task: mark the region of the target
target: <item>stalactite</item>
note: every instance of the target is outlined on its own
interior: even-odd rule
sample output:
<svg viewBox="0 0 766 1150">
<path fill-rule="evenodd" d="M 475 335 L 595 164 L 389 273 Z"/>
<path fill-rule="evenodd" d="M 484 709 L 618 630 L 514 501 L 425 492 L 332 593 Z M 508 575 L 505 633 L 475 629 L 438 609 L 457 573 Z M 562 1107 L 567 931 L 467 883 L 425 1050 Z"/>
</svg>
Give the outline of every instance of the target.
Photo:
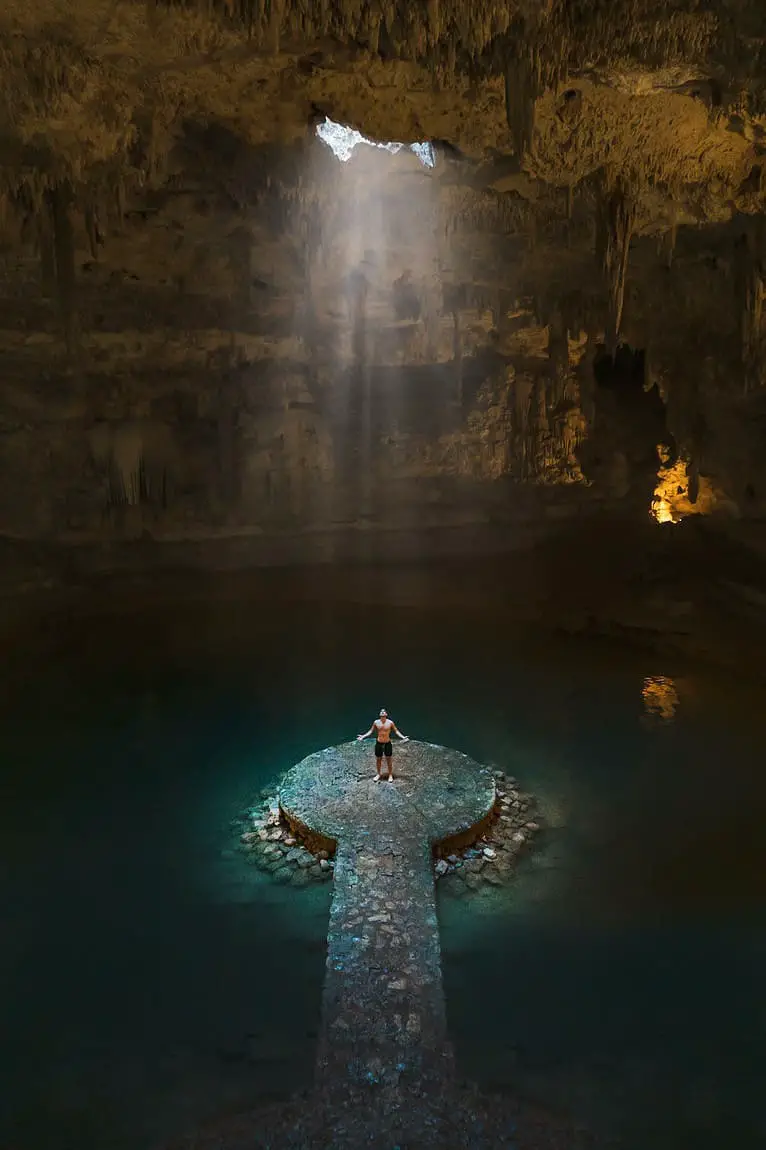
<svg viewBox="0 0 766 1150">
<path fill-rule="evenodd" d="M 607 323 L 605 341 L 608 354 L 615 355 L 621 325 L 630 246 L 636 214 L 636 203 L 633 191 L 622 177 L 617 177 L 612 184 L 603 184 L 599 204 L 600 221 L 597 230 L 597 246 L 608 289 Z"/>
<path fill-rule="evenodd" d="M 154 184 L 164 176 L 167 147 L 162 124 L 155 109 L 153 110 L 147 134 L 146 149 L 146 174 L 150 185 Z"/>
<path fill-rule="evenodd" d="M 532 462 L 534 455 L 534 426 L 531 418 L 532 396 L 534 389 L 534 381 L 528 374 L 521 375 L 517 374 L 515 382 L 515 401 L 514 418 L 521 448 L 521 455 L 520 478 L 524 480 L 529 478 L 533 471 Z"/>
<path fill-rule="evenodd" d="M 223 501 L 229 520 L 235 518 L 241 494 L 241 482 L 237 427 L 238 415 L 238 407 L 241 402 L 236 371 L 226 374 L 218 390 L 218 418 L 217 422 L 219 474 Z"/>
<path fill-rule="evenodd" d="M 527 232 L 527 242 L 529 250 L 534 251 L 537 245 L 538 235 L 538 213 L 533 206 L 530 215 Z"/>
<path fill-rule="evenodd" d="M 91 453 L 96 464 L 105 476 L 107 484 L 106 495 L 107 507 L 136 506 L 141 502 L 141 475 L 143 467 L 143 441 L 138 425 L 131 424 L 116 428 L 107 423 L 99 423 L 91 429 L 88 436 Z"/>
<path fill-rule="evenodd" d="M 417 59 L 420 54 L 422 43 L 421 28 L 418 22 L 412 18 L 407 31 L 407 49 L 409 56 L 413 59 Z"/>
<path fill-rule="evenodd" d="M 15 230 L 16 215 L 12 207 L 10 193 L 0 187 L 0 246 L 8 243 L 14 236 Z"/>
<path fill-rule="evenodd" d="M 649 343 L 644 348 L 644 360 L 643 358 L 644 374 L 643 385 L 644 391 L 649 391 L 653 384 L 652 358 Z"/>
<path fill-rule="evenodd" d="M 455 72 L 456 62 L 456 42 L 454 36 L 450 36 L 447 45 L 447 52 L 446 69 L 449 76 L 453 76 Z"/>
<path fill-rule="evenodd" d="M 637 5 L 611 4 L 583 19 L 582 13 L 570 11 L 584 6 L 557 0 L 482 0 L 468 5 L 464 0 L 422 0 L 417 4 L 394 0 L 281 0 L 282 29 L 310 40 L 323 36 L 370 42 L 373 25 L 380 12 L 385 51 L 394 55 L 410 53 L 424 61 L 438 48 L 440 63 L 452 71 L 455 53 L 483 69 L 506 42 L 509 31 L 544 60 L 545 86 L 554 86 L 568 63 L 577 68 L 603 55 L 606 44 L 611 59 L 639 53 L 667 62 L 692 53 L 695 59 L 705 57 L 717 27 L 715 16 L 669 12 L 651 22 Z M 272 0 L 164 0 L 143 0 L 149 22 L 157 8 L 194 9 L 212 18 L 237 19 L 247 28 L 249 36 L 260 41 L 262 33 L 269 34 Z"/>
<path fill-rule="evenodd" d="M 122 501 L 130 506 L 138 506 L 142 500 L 142 488 L 146 485 L 142 481 L 144 469 L 143 452 L 143 443 L 139 428 L 131 425 L 118 430 L 112 440 L 112 459 L 114 466 L 112 481 L 114 485 L 110 492 L 111 503 Z"/>
<path fill-rule="evenodd" d="M 527 434 L 529 423 L 530 404 L 533 387 L 533 382 L 530 376 L 517 374 L 515 382 L 515 420 L 517 428 L 523 435 Z"/>
<path fill-rule="evenodd" d="M 594 365 L 596 354 L 596 344 L 594 339 L 588 334 L 582 357 L 577 369 L 577 379 L 584 423 L 590 434 L 593 430 L 596 418 L 596 406 Z"/>
<path fill-rule="evenodd" d="M 427 11 L 429 30 L 429 41 L 432 45 L 436 43 L 440 37 L 441 33 L 440 6 L 439 0 L 427 0 Z"/>
<path fill-rule="evenodd" d="M 764 283 L 761 267 L 754 261 L 751 265 L 746 280 L 744 308 L 742 319 L 743 341 L 743 357 L 745 369 L 745 392 L 760 385 L 761 351 L 761 330 L 764 296 Z"/>
<path fill-rule="evenodd" d="M 761 330 L 766 274 L 760 253 L 763 249 L 761 236 L 750 227 L 741 236 L 735 246 L 734 261 L 736 304 L 738 309 L 741 337 L 741 359 L 743 371 L 743 389 L 745 393 L 760 384 L 761 360 Z"/>
<path fill-rule="evenodd" d="M 48 192 L 47 198 L 52 222 L 56 277 L 60 310 L 68 352 L 73 355 L 77 344 L 77 317 L 75 305 L 75 259 L 74 236 L 71 216 L 72 192 L 68 185 L 59 185 Z"/>
<path fill-rule="evenodd" d="M 688 485 L 688 497 L 689 501 L 692 505 L 696 505 L 699 494 L 700 484 L 700 472 L 698 459 L 694 453 L 687 467 Z"/>
<path fill-rule="evenodd" d="M 91 255 L 95 261 L 98 257 L 98 249 L 103 240 L 99 225 L 98 212 L 96 205 L 92 201 L 87 203 L 84 212 L 84 222 L 89 244 Z"/>
<path fill-rule="evenodd" d="M 677 238 L 678 213 L 677 200 L 681 193 L 681 188 L 674 188 L 672 192 L 672 199 L 669 216 L 669 226 L 666 231 L 662 232 L 659 239 L 659 250 L 663 265 L 667 269 L 672 268 Z"/>
<path fill-rule="evenodd" d="M 539 73 L 535 62 L 528 51 L 519 57 L 509 60 L 505 69 L 505 94 L 506 118 L 515 152 L 520 159 L 524 156 L 530 145 L 534 134 L 536 101 L 540 93 Z"/>
<path fill-rule="evenodd" d="M 258 0 L 240 0 L 240 6 L 239 10 L 240 18 L 245 26 L 249 37 L 252 37 L 256 18 Z"/>
<path fill-rule="evenodd" d="M 462 335 L 460 321 L 460 314 L 458 309 L 454 309 L 452 313 L 453 317 L 453 358 L 455 377 L 455 386 L 457 401 L 462 403 L 463 393 L 463 364 Z"/>
<path fill-rule="evenodd" d="M 280 50 L 281 34 L 281 28 L 284 9 L 284 0 L 268 0 L 269 4 L 269 22 L 268 26 L 269 46 L 270 51 L 276 56 Z"/>
<path fill-rule="evenodd" d="M 549 431 L 549 422 L 548 413 L 549 409 L 548 392 L 548 382 L 544 377 L 540 377 L 534 382 L 534 387 L 537 411 L 536 412 L 535 424 L 539 432 L 545 432 Z"/>
<path fill-rule="evenodd" d="M 369 32 L 368 36 L 369 50 L 372 55 L 378 55 L 379 51 L 381 18 L 379 12 L 371 9 L 369 21 Z"/>
<path fill-rule="evenodd" d="M 122 177 L 118 177 L 115 189 L 115 207 L 117 219 L 117 227 L 121 230 L 123 225 L 126 207 L 125 206 L 125 186 Z"/>
<path fill-rule="evenodd" d="M 107 508 L 136 507 L 142 504 L 152 504 L 158 507 L 167 506 L 171 493 L 172 470 L 176 459 L 176 450 L 169 428 L 152 422 L 138 420 L 119 424 L 101 423 L 94 425 L 87 435 L 92 458 L 106 482 L 106 504 Z"/>
<path fill-rule="evenodd" d="M 251 260 L 252 256 L 252 235 L 249 229 L 243 225 L 235 229 L 229 236 L 229 260 L 233 281 L 233 294 L 235 305 L 235 313 L 232 319 L 235 324 L 245 322 L 251 310 L 252 282 Z"/>
<path fill-rule="evenodd" d="M 672 268 L 676 244 L 677 234 L 677 227 L 674 221 L 667 231 L 663 232 L 660 241 L 660 250 L 663 266 L 668 270 Z"/>
<path fill-rule="evenodd" d="M 37 213 L 38 229 L 38 243 L 40 259 L 41 289 L 44 297 L 53 298 L 57 295 L 56 272 L 56 263 L 52 216 L 48 204 L 41 206 Z"/>
<path fill-rule="evenodd" d="M 568 332 L 565 320 L 560 307 L 555 304 L 548 325 L 548 353 L 557 380 L 561 380 L 569 370 Z"/>
<path fill-rule="evenodd" d="M 381 8 L 385 26 L 390 35 L 393 31 L 393 29 L 396 18 L 396 10 L 394 0 L 381 0 Z"/>
</svg>

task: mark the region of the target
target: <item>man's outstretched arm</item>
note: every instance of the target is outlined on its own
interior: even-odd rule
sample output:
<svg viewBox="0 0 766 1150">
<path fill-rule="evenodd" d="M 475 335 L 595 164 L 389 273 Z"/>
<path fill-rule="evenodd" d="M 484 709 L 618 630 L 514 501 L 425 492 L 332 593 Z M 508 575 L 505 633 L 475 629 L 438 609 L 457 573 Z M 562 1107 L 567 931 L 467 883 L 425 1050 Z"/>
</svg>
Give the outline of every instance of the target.
<svg viewBox="0 0 766 1150">
<path fill-rule="evenodd" d="M 357 735 L 357 741 L 361 741 L 375 733 L 375 728 L 374 723 L 370 728 L 365 734 L 361 734 Z"/>
<path fill-rule="evenodd" d="M 392 723 L 392 728 L 398 737 L 403 741 L 409 741 L 409 737 L 400 732 L 395 723 Z"/>
</svg>

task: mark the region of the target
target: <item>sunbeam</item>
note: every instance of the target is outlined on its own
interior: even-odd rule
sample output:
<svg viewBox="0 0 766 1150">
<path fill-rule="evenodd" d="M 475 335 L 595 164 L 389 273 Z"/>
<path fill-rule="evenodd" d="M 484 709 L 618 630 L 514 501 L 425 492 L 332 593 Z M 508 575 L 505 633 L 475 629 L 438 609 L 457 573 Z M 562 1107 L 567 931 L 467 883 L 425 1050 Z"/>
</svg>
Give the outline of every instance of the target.
<svg viewBox="0 0 766 1150">
<path fill-rule="evenodd" d="M 317 137 L 342 164 L 328 161 L 325 147 L 315 150 L 304 179 L 303 212 L 311 215 L 306 294 L 305 325 L 297 334 L 306 341 L 323 332 L 310 349 L 315 372 L 322 381 L 331 431 L 333 462 L 326 481 L 323 511 L 329 522 L 354 528 L 357 555 L 372 554 L 378 527 L 389 529 L 410 525 L 415 473 L 407 469 L 422 434 L 424 404 L 431 418 L 454 399 L 454 373 L 449 366 L 454 356 L 453 317 L 445 308 L 442 285 L 448 258 L 432 144 L 370 141 L 357 131 L 326 119 L 315 128 Z"/>
</svg>

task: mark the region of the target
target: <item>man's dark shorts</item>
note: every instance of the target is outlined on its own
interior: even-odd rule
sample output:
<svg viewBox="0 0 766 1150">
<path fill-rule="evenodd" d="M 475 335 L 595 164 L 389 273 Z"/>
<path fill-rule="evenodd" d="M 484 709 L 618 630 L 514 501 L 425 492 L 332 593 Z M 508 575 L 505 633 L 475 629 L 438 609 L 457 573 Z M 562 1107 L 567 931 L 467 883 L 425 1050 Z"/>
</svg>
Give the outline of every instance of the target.
<svg viewBox="0 0 766 1150">
<path fill-rule="evenodd" d="M 392 753 L 392 742 L 390 741 L 386 742 L 376 741 L 375 748 L 375 756 L 381 758 L 385 753 L 386 757 L 391 757 Z"/>
</svg>

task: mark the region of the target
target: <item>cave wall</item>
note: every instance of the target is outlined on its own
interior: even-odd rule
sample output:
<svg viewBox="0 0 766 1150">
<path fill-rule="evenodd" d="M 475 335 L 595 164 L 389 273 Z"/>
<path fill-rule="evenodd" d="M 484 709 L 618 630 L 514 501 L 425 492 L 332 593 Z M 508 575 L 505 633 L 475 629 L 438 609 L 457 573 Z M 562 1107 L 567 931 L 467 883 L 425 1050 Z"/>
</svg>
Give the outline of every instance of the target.
<svg viewBox="0 0 766 1150">
<path fill-rule="evenodd" d="M 115 3 L 107 13 L 78 0 L 65 26 L 53 2 L 30 11 L 14 0 L 0 19 L 3 98 L 0 109 L 0 536 L 71 543 L 143 536 L 170 541 L 354 527 L 447 524 L 583 514 L 606 507 L 646 517 L 657 481 L 658 443 L 684 464 L 686 511 L 705 487 L 705 509 L 758 518 L 764 511 L 764 212 L 763 21 L 751 3 L 669 9 L 639 0 L 572 15 L 571 5 L 430 5 L 421 9 L 355 4 L 311 16 L 302 5 L 207 5 Z M 314 135 L 327 113 L 380 139 L 435 140 L 436 166 L 429 170 L 406 148 L 395 155 L 361 145 L 344 165 Z M 641 352 L 641 374 L 618 366 L 625 347 Z M 606 354 L 615 367 L 606 376 L 595 369 Z"/>
<path fill-rule="evenodd" d="M 581 487 L 583 503 L 625 496 L 625 484 L 602 477 L 595 491 L 580 467 L 577 449 L 590 432 L 581 391 L 593 388 L 583 361 L 596 335 L 556 314 L 544 325 L 525 292 L 524 236 L 504 234 L 502 205 L 494 194 L 454 189 L 448 166 L 426 171 L 413 156 L 364 151 L 342 166 L 321 142 L 309 139 L 306 144 L 273 165 L 274 180 L 243 210 L 211 195 L 201 176 L 195 188 L 187 165 L 186 187 L 129 200 L 114 231 L 91 251 L 84 218 L 71 220 L 77 285 L 75 349 L 56 299 L 44 296 L 38 255 L 17 259 L 7 280 L 6 340 L 14 349 L 6 359 L 1 396 L 4 426 L 0 449 L 0 531 L 10 536 L 74 542 L 107 536 L 179 539 L 250 530 L 271 531 L 364 524 L 480 522 L 512 505 L 514 485 Z M 648 507 L 661 418 L 644 438 L 643 511 Z M 35 299 L 34 330 L 29 332 L 29 299 Z"/>
</svg>

